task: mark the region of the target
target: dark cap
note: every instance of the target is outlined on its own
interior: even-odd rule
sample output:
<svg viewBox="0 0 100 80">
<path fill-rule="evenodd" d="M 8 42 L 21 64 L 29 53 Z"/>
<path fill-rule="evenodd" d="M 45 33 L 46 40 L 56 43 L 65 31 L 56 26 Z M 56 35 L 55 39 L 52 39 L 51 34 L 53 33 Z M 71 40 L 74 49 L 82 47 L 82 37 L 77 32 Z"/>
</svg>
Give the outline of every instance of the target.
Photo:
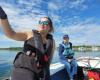
<svg viewBox="0 0 100 80">
<path fill-rule="evenodd" d="M 69 38 L 69 36 L 67 34 L 63 36 L 63 40 L 65 38 Z"/>
</svg>

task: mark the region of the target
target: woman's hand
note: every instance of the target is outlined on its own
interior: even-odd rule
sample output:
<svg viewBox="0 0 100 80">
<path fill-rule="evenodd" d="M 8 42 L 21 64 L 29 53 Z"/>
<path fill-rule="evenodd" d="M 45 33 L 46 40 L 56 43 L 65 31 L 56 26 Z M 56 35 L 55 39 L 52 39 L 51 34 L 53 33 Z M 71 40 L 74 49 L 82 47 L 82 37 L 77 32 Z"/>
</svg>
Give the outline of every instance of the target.
<svg viewBox="0 0 100 80">
<path fill-rule="evenodd" d="M 5 12 L 0 5 L 0 19 L 7 19 L 7 16 Z"/>
</svg>

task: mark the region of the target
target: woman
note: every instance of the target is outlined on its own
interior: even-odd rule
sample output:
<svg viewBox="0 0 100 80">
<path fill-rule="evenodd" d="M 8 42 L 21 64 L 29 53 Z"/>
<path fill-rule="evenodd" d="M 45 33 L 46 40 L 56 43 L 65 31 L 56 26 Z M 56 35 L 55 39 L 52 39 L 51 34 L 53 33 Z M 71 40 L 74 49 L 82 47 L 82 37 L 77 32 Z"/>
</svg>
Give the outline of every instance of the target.
<svg viewBox="0 0 100 80">
<path fill-rule="evenodd" d="M 70 80 L 76 80 L 77 70 L 77 63 L 75 59 L 74 58 L 74 53 L 72 49 L 72 44 L 73 43 L 69 42 L 69 36 L 68 35 L 64 35 L 63 37 L 63 41 L 59 46 L 59 54 L 61 62 L 64 64 L 70 78 Z"/>
<path fill-rule="evenodd" d="M 15 32 L 11 27 L 7 18 L 7 16 L 3 9 L 0 6 L 0 18 L 3 30 L 6 36 L 12 39 L 19 41 L 25 41 L 24 48 L 23 47 L 23 52 L 18 53 L 14 61 L 14 65 L 12 77 L 12 80 L 39 80 L 41 78 L 41 80 L 50 80 L 50 71 L 49 69 L 52 58 L 54 51 L 55 45 L 54 40 L 51 34 L 49 33 L 53 32 L 54 28 L 53 30 L 53 25 L 51 19 L 48 17 L 42 17 L 39 22 L 38 30 L 34 31 L 35 30 L 28 32 Z M 41 76 L 42 73 L 42 78 L 39 76 Z M 42 46 L 43 47 L 39 47 L 41 46 Z M 41 48 L 44 47 L 43 48 L 43 49 Z M 43 50 L 39 50 L 41 49 Z M 44 53 L 43 51 L 44 49 Z M 45 53 L 47 54 L 44 54 Z"/>
</svg>

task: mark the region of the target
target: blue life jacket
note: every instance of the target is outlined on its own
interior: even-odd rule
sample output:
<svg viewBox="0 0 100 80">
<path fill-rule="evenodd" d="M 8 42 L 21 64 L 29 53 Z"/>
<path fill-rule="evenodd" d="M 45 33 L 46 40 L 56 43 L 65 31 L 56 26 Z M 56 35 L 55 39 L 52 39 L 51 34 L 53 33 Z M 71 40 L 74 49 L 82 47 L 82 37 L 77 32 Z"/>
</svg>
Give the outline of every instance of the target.
<svg viewBox="0 0 100 80">
<path fill-rule="evenodd" d="M 59 51 L 60 58 L 63 59 L 67 57 L 68 58 L 73 58 L 74 54 L 74 51 L 72 49 L 72 43 L 70 42 L 65 44 L 64 43 L 60 44 Z"/>
</svg>

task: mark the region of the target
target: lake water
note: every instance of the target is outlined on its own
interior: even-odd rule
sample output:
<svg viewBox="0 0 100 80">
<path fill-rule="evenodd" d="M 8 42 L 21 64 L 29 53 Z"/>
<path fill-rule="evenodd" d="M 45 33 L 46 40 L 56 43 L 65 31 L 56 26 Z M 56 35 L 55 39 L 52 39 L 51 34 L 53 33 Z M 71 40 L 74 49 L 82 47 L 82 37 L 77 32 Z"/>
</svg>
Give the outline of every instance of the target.
<svg viewBox="0 0 100 80">
<path fill-rule="evenodd" d="M 0 80 L 2 80 L 10 76 L 11 75 L 13 62 L 15 56 L 18 51 L 2 50 L 0 50 Z M 75 52 L 75 56 L 76 58 L 81 56 L 85 56 L 96 57 L 100 57 L 100 52 Z M 55 53 L 53 57 L 52 63 L 60 62 L 59 61 L 59 57 L 57 51 L 55 51 Z"/>
</svg>

